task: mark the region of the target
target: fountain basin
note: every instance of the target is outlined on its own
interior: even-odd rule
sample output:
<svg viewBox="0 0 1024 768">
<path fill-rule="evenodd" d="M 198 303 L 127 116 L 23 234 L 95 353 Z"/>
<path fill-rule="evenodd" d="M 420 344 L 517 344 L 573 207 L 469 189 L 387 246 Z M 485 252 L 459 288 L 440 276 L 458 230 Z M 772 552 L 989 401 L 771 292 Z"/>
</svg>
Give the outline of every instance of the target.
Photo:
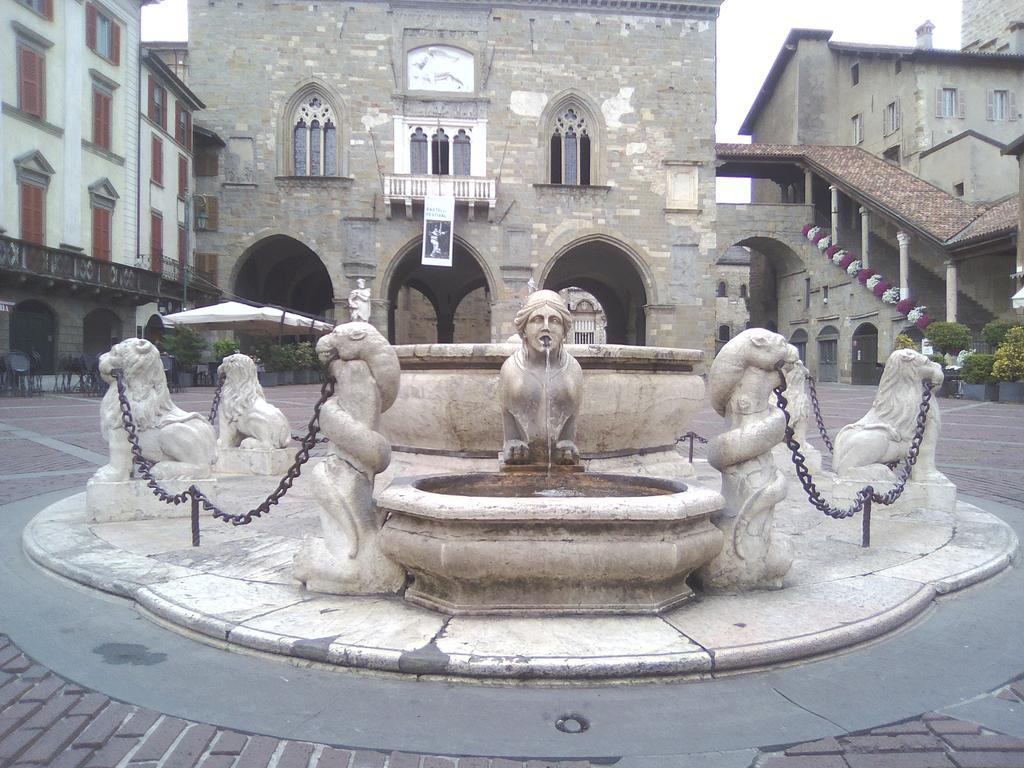
<svg viewBox="0 0 1024 768">
<path fill-rule="evenodd" d="M 691 572 L 718 554 L 723 536 L 708 517 L 723 506 L 719 493 L 659 478 L 600 474 L 567 474 L 559 476 L 481 473 L 397 479 L 378 496 L 378 510 L 387 517 L 379 539 L 384 553 L 415 576 L 404 597 L 411 602 L 450 614 L 653 614 L 678 605 L 694 597 L 686 581 Z"/>
<path fill-rule="evenodd" d="M 584 459 L 618 458 L 673 450 L 674 443 L 703 404 L 705 388 L 699 373 L 704 369 L 700 350 L 614 345 L 566 345 L 565 349 L 580 363 L 584 373 L 583 405 L 578 418 L 576 442 Z M 402 386 L 395 404 L 382 415 L 380 431 L 391 441 L 394 451 L 464 458 L 494 458 L 501 448 L 502 426 L 498 394 L 499 371 L 503 363 L 519 346 L 517 344 L 446 344 L 395 346 L 402 369 Z"/>
</svg>

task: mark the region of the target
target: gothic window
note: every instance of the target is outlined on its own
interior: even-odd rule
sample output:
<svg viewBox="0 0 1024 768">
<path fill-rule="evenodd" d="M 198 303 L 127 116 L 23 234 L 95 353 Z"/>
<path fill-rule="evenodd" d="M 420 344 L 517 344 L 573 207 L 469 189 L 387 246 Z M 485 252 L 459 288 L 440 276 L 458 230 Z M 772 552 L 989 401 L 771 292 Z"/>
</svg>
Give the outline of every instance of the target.
<svg viewBox="0 0 1024 768">
<path fill-rule="evenodd" d="M 453 140 L 453 175 L 462 176 L 467 176 L 471 175 L 470 165 L 471 145 L 471 140 L 464 129 L 460 129 Z"/>
<path fill-rule="evenodd" d="M 428 171 L 428 151 L 427 146 L 428 142 L 427 137 L 422 128 L 416 128 L 411 137 L 410 144 L 410 173 L 415 174 L 426 174 Z"/>
<path fill-rule="evenodd" d="M 292 124 L 293 176 L 337 176 L 337 136 L 336 119 L 333 108 L 316 94 L 303 100 L 293 116 Z"/>
<path fill-rule="evenodd" d="M 579 112 L 570 107 L 557 117 L 550 141 L 551 184 L 580 185 L 591 185 L 591 141 L 586 121 Z"/>
<path fill-rule="evenodd" d="M 449 175 L 450 171 L 449 160 L 449 139 L 443 128 L 438 128 L 431 138 L 431 173 L 435 175 Z"/>
<path fill-rule="evenodd" d="M 717 297 L 727 297 L 727 289 L 725 281 L 719 281 L 717 288 Z"/>
</svg>

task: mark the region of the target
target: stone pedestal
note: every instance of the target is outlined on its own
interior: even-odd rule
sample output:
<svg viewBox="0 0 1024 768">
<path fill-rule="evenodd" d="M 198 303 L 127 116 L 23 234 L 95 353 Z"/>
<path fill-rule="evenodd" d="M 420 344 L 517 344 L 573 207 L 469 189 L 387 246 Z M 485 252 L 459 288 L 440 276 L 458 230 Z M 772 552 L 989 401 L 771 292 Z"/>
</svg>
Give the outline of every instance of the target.
<svg viewBox="0 0 1024 768">
<path fill-rule="evenodd" d="M 150 519 L 190 517 L 192 504 L 187 500 L 181 504 L 165 503 L 156 496 L 145 480 L 132 480 L 120 482 L 108 482 L 89 480 L 86 490 L 86 501 L 87 519 L 91 522 L 120 522 Z M 161 487 L 171 494 L 180 494 L 194 484 L 214 502 L 217 483 L 214 479 L 192 480 L 161 480 Z"/>
<path fill-rule="evenodd" d="M 259 449 L 219 448 L 214 470 L 216 474 L 231 475 L 268 476 L 282 477 L 295 458 L 295 452 L 288 449 Z"/>
</svg>

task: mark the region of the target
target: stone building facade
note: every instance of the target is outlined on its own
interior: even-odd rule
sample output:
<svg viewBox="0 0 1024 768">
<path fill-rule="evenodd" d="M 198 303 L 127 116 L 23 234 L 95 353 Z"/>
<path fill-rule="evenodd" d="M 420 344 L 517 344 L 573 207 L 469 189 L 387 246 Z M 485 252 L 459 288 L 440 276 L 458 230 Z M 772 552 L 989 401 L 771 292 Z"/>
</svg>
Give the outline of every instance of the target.
<svg viewBox="0 0 1024 768">
<path fill-rule="evenodd" d="M 1020 24 L 1024 24 L 1024 3 L 1019 0 L 962 0 L 961 44 L 964 50 L 982 50 L 996 52 L 1021 51 L 1019 35 L 1023 32 Z"/>
<path fill-rule="evenodd" d="M 529 282 L 557 290 L 574 286 L 593 294 L 606 314 L 608 341 L 710 349 L 714 335 L 715 163 L 714 127 L 716 21 L 720 0 L 641 2 L 565 0 L 346 2 L 313 4 L 194 0 L 190 1 L 189 86 L 208 104 L 201 126 L 211 134 L 212 165 L 197 157 L 197 190 L 216 210 L 216 224 L 197 233 L 197 249 L 228 291 L 343 319 L 346 299 L 359 277 L 373 290 L 372 322 L 396 339 L 505 340 Z M 429 195 L 454 198 L 452 267 L 423 266 L 424 202 Z M 419 313 L 414 334 L 402 303 Z M 465 325 L 479 328 L 479 339 L 465 339 Z"/>
</svg>

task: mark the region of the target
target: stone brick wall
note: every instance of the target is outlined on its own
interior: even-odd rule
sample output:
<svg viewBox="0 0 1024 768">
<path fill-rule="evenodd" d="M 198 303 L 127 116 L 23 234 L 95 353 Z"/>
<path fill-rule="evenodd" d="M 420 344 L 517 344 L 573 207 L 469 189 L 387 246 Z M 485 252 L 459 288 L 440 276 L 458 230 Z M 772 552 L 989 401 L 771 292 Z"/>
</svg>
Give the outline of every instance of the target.
<svg viewBox="0 0 1024 768">
<path fill-rule="evenodd" d="M 228 143 L 214 191 L 220 198 L 219 232 L 199 234 L 198 251 L 219 253 L 220 283 L 230 290 L 241 259 L 268 235 L 285 234 L 310 247 L 325 264 L 337 303 L 346 297 L 353 277 L 364 276 L 375 297 L 374 323 L 385 326 L 393 273 L 402 255 L 422 237 L 421 207 L 407 220 L 404 209 L 384 210 L 379 174 L 395 172 L 395 117 L 427 114 L 487 117 L 486 176 L 499 181 L 493 221 L 480 214 L 471 221 L 464 206 L 456 206 L 455 235 L 481 266 L 490 293 L 491 339 L 502 340 L 512 332 L 511 320 L 531 275 L 541 288 L 559 256 L 586 242 L 608 243 L 642 280 L 646 343 L 711 349 L 714 327 L 710 254 L 716 247 L 714 194 L 715 0 L 701 5 L 673 6 L 662 15 L 631 15 L 536 2 L 486 8 L 475 2 L 448 3 L 442 16 L 422 5 L 360 2 L 298 6 L 286 3 L 190 0 L 190 85 L 208 105 L 200 121 Z M 282 178 L 289 141 L 282 113 L 299 88 L 312 83 L 323 89 L 339 106 L 339 150 L 346 179 Z M 594 187 L 548 186 L 546 108 L 565 95 L 575 96 L 594 113 Z M 404 90 L 405 51 L 426 44 L 460 46 L 475 55 L 478 87 L 475 93 L 431 98 Z M 697 199 L 686 207 L 668 204 L 674 163 L 695 169 Z"/>
<path fill-rule="evenodd" d="M 966 48 L 985 44 L 994 39 L 998 40 L 991 50 L 996 50 L 1010 41 L 1007 29 L 1009 22 L 1017 20 L 1024 20 L 1024 4 L 1019 0 L 963 0 L 962 11 L 961 45 Z"/>
</svg>

